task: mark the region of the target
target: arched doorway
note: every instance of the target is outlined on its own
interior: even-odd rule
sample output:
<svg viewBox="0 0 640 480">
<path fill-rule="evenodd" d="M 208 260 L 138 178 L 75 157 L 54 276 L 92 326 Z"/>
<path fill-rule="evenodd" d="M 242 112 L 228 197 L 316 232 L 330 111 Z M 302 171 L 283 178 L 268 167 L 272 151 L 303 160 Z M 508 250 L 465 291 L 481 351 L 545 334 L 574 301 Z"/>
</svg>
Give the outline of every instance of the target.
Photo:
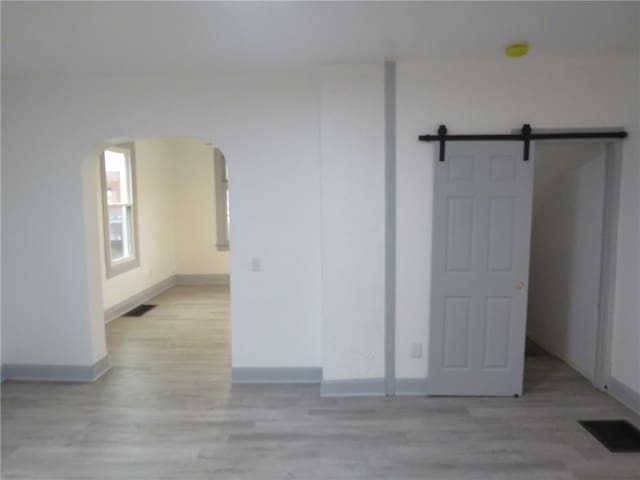
<svg viewBox="0 0 640 480">
<path fill-rule="evenodd" d="M 106 344 L 111 366 L 121 372 L 153 372 L 147 384 L 151 385 L 160 364 L 165 375 L 177 370 L 229 383 L 231 331 L 230 311 L 229 208 L 229 183 L 224 153 L 209 141 L 190 137 L 116 139 L 105 142 L 90 155 L 87 177 L 93 178 L 93 194 L 86 195 L 87 211 L 95 211 L 94 251 L 100 279 L 99 294 L 104 315 Z"/>
</svg>

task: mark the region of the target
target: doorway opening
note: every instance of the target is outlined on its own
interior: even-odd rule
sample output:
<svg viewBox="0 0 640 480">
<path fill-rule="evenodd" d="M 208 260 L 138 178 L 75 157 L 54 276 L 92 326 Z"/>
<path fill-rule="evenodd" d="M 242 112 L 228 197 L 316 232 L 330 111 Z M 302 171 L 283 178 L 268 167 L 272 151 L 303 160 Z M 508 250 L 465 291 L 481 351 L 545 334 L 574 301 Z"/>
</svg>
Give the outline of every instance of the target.
<svg viewBox="0 0 640 480">
<path fill-rule="evenodd" d="M 212 143 L 201 139 L 182 137 L 140 138 L 106 142 L 94 160 L 98 226 L 97 240 L 101 279 L 101 292 L 110 365 L 117 370 L 151 371 L 160 364 L 166 375 L 177 369 L 226 383 L 230 382 L 231 329 L 230 308 L 230 221 L 229 180 L 224 153 Z M 134 316 L 136 309 L 143 315 Z"/>
<path fill-rule="evenodd" d="M 620 138 L 626 133 L 606 132 L 532 134 L 532 143 L 522 153 L 521 135 L 470 135 L 452 136 L 446 140 L 446 151 L 440 146 L 438 161 L 434 163 L 434 199 L 429 367 L 429 390 L 432 395 L 519 395 L 532 385 L 523 385 L 528 313 L 530 317 L 529 337 L 551 350 L 559 345 L 572 351 L 563 358 L 599 388 L 606 388 L 610 370 L 611 329 L 613 313 L 620 174 L 622 159 Z M 532 259 L 530 249 L 534 195 L 533 189 L 538 147 L 541 151 L 534 239 L 536 246 Z M 531 273 L 533 286 L 529 286 L 530 262 L 538 262 Z M 562 148 L 551 142 L 576 142 Z M 576 161 L 562 162 L 569 155 L 576 156 Z M 543 337 L 551 333 L 556 344 Z M 553 353 L 560 358 L 564 353 L 559 349 Z"/>
<path fill-rule="evenodd" d="M 529 293 L 527 317 L 527 337 L 525 381 L 529 387 L 552 373 L 550 366 L 558 364 L 550 359 L 560 360 L 598 388 L 605 388 L 608 375 L 610 331 L 609 303 L 612 291 L 611 276 L 611 250 L 617 216 L 614 180 L 616 161 L 611 155 L 613 147 L 604 143 L 567 143 L 554 142 L 536 144 L 529 280 Z"/>
</svg>

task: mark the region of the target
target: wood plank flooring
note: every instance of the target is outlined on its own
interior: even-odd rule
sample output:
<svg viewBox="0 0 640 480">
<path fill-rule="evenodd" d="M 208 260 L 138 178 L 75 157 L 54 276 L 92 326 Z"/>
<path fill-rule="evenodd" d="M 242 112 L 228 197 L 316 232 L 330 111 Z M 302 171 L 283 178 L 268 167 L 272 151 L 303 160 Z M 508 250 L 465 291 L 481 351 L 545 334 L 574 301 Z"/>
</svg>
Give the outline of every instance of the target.
<svg viewBox="0 0 640 480">
<path fill-rule="evenodd" d="M 230 386 L 229 291 L 223 287 L 175 287 L 152 301 L 160 305 L 142 318 L 119 318 L 108 325 L 107 331 L 112 370 L 93 384 L 30 383 L 8 382 L 2 386 L 2 478 L 62 480 L 95 479 L 159 480 L 242 479 L 270 480 L 277 479 L 592 480 L 640 480 L 640 454 L 611 454 L 577 424 L 577 419 L 626 418 L 640 426 L 640 419 L 608 396 L 597 391 L 567 366 L 545 355 L 527 358 L 525 397 L 519 398 L 374 398 L 320 399 L 318 386 Z"/>
</svg>

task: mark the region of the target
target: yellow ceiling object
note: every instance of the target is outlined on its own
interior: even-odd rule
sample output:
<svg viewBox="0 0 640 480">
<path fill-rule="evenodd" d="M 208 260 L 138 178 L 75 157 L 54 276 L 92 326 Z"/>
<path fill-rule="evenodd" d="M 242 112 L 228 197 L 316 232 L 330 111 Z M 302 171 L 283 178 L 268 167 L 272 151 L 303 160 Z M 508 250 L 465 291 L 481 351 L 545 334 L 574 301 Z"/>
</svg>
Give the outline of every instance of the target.
<svg viewBox="0 0 640 480">
<path fill-rule="evenodd" d="M 529 45 L 526 43 L 519 43 L 515 44 L 510 44 L 505 47 L 505 53 L 508 57 L 512 58 L 516 58 L 521 57 L 527 54 L 529 50 Z"/>
</svg>

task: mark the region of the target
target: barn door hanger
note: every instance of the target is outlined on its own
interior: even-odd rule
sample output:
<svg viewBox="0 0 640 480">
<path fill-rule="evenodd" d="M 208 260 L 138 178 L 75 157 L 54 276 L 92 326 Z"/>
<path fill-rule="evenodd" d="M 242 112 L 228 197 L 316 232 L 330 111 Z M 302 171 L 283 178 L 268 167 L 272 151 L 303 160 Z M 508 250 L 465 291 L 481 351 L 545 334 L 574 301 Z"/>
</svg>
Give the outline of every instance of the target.
<svg viewBox="0 0 640 480">
<path fill-rule="evenodd" d="M 447 141 L 520 141 L 524 142 L 523 160 L 528 162 L 530 155 L 530 141 L 535 140 L 574 139 L 622 139 L 627 137 L 627 132 L 623 130 L 619 131 L 600 131 L 537 133 L 533 133 L 530 124 L 524 124 L 519 133 L 507 134 L 480 134 L 450 135 L 445 125 L 439 126 L 437 135 L 419 135 L 419 141 L 430 142 L 435 141 L 439 141 L 439 161 L 443 162 L 445 159 L 445 147 Z"/>
</svg>

